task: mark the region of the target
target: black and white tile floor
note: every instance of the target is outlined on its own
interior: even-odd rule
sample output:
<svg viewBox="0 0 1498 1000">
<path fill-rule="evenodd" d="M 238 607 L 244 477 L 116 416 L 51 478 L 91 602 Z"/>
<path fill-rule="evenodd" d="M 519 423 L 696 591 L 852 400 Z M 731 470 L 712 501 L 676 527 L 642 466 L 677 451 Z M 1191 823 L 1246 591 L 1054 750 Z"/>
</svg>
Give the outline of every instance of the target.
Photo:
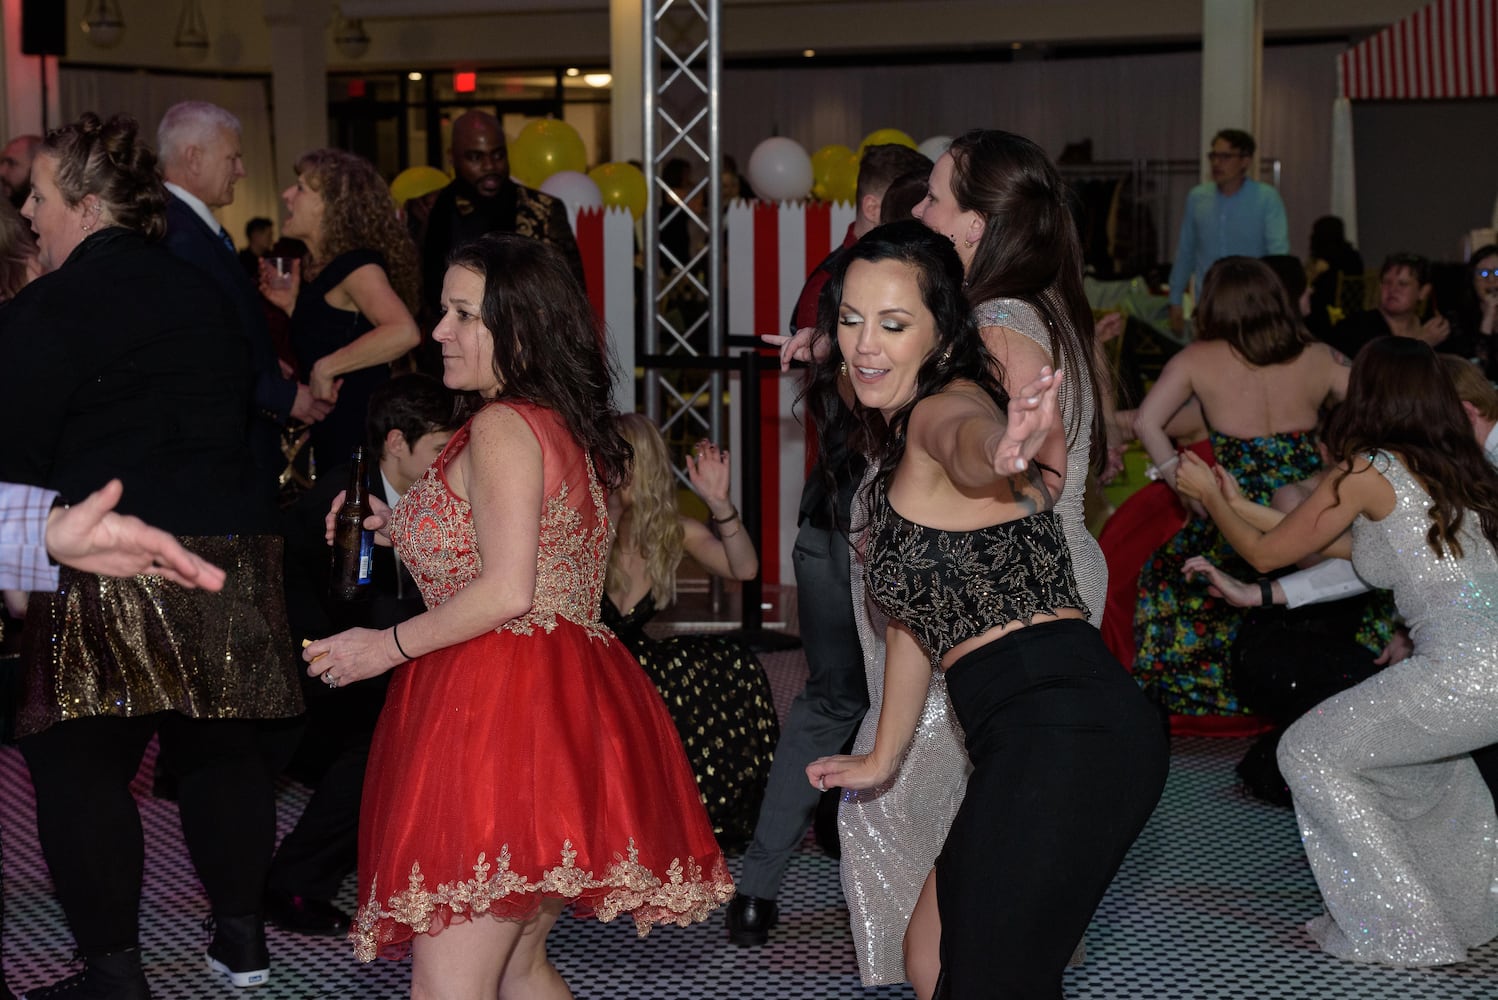
<svg viewBox="0 0 1498 1000">
<path fill-rule="evenodd" d="M 1065 994 L 1074 1000 L 1102 998 L 1217 1000 L 1491 1000 L 1498 997 L 1498 942 L 1478 950 L 1468 965 L 1412 972 L 1340 962 L 1316 951 L 1301 928 L 1320 909 L 1316 888 L 1303 858 L 1292 813 L 1243 798 L 1235 789 L 1231 766 L 1245 746 L 1241 741 L 1179 740 L 1174 747 L 1172 773 L 1161 805 L 1125 864 L 1088 932 L 1085 964 L 1066 973 Z M 564 919 L 552 935 L 553 958 L 580 1000 L 796 1000 L 909 998 L 907 986 L 864 990 L 858 982 L 835 863 L 808 841 L 792 860 L 781 893 L 782 922 L 766 948 L 742 949 L 728 944 L 720 918 L 688 929 L 664 928 L 639 941 L 628 923 Z M 335 997 L 383 1000 L 406 996 L 410 968 L 404 963 L 356 964 L 343 941 L 301 938 L 271 930 L 272 981 L 250 992 L 220 985 L 203 967 L 200 921 L 208 909 L 182 844 L 175 806 L 151 798 L 144 777 L 137 784 L 148 847 L 142 942 L 157 1000 L 304 1000 Z M 0 795 L 4 796 L 5 966 L 14 987 L 42 985 L 68 972 L 72 945 L 37 850 L 30 784 L 18 752 L 0 750 Z M 796 652 L 765 655 L 779 704 L 786 706 L 804 674 L 804 663 Z M 288 784 L 280 800 L 283 828 L 295 818 L 306 793 Z M 339 902 L 353 907 L 352 884 Z"/>
</svg>

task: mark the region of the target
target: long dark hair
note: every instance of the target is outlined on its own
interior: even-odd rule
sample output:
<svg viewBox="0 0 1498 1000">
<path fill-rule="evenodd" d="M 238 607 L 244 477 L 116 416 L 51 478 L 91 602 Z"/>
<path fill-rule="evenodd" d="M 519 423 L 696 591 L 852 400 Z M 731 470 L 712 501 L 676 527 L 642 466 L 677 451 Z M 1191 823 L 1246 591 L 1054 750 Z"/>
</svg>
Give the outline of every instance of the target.
<svg viewBox="0 0 1498 1000">
<path fill-rule="evenodd" d="M 915 404 L 960 379 L 972 381 L 990 394 L 1002 409 L 1009 400 L 1002 386 L 1002 370 L 985 347 L 962 290 L 963 265 L 949 241 L 913 219 L 878 226 L 837 257 L 818 302 L 818 336 L 830 338 L 831 352 L 812 368 L 804 394 L 809 412 L 818 427 L 846 430 L 849 446 L 863 452 L 879 465 L 878 481 L 886 487 L 905 449 L 905 429 Z M 911 400 L 886 421 L 881 413 L 856 404 L 849 408 L 838 392 L 838 381 L 844 377 L 844 359 L 837 338 L 845 282 L 848 268 L 855 262 L 897 261 L 914 271 L 924 306 L 933 316 L 936 341 L 917 372 L 916 389 Z M 836 487 L 829 481 L 829 495 L 835 495 Z"/>
<path fill-rule="evenodd" d="M 498 400 L 524 400 L 556 411 L 576 440 L 591 455 L 600 481 L 608 489 L 617 488 L 626 478 L 631 451 L 615 426 L 611 395 L 615 363 L 606 348 L 584 292 L 559 253 L 547 244 L 515 234 L 493 233 L 460 246 L 449 256 L 449 266 L 463 267 L 485 278 L 481 318 L 493 339 L 493 369 L 502 384 Z"/>
<path fill-rule="evenodd" d="M 1044 150 L 1027 138 L 1001 130 L 972 130 L 955 139 L 949 149 L 953 159 L 952 190 L 959 208 L 984 216 L 985 228 L 967 269 L 967 299 L 975 307 L 993 298 L 1015 298 L 1026 302 L 1038 312 L 1050 330 L 1052 363 L 1063 370 L 1072 398 L 1080 400 L 1086 393 L 1094 400 L 1089 452 L 1093 463 L 1101 471 L 1106 457 L 1106 443 L 1095 359 L 1094 322 L 1082 285 L 1084 259 L 1073 218 L 1067 206 L 1067 187 Z M 1068 432 L 1068 442 L 1074 444 L 1082 430 L 1077 409 Z"/>
<path fill-rule="evenodd" d="M 1382 337 L 1368 342 L 1356 356 L 1349 378 L 1347 397 L 1329 419 L 1325 435 L 1326 446 L 1345 467 L 1336 480 L 1338 487 L 1354 461 L 1380 449 L 1396 452 L 1430 495 L 1428 543 L 1439 557 L 1449 550 L 1459 559 L 1464 554 L 1458 535 L 1467 514 L 1475 514 L 1489 543 L 1498 551 L 1498 472 L 1486 459 L 1464 414 L 1453 382 L 1430 346 L 1412 338 Z"/>
<path fill-rule="evenodd" d="M 1238 355 L 1255 367 L 1285 363 L 1298 357 L 1313 339 L 1304 326 L 1284 284 L 1268 265 L 1257 259 L 1239 256 L 1218 259 L 1208 270 L 1203 280 L 1198 318 L 1201 340 L 1225 340 Z"/>
</svg>

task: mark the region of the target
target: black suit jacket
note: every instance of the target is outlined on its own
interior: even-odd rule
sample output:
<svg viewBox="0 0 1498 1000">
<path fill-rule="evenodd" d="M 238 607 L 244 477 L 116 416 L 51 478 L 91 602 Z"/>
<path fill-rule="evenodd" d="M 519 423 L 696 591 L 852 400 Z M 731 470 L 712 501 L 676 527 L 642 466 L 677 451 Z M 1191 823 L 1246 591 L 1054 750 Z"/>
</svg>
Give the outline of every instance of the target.
<svg viewBox="0 0 1498 1000">
<path fill-rule="evenodd" d="M 256 464 L 267 481 L 264 485 L 273 487 L 286 462 L 280 448 L 281 430 L 288 420 L 297 389 L 296 383 L 282 376 L 271 336 L 267 327 L 258 289 L 249 279 L 238 257 L 192 208 L 167 191 L 167 231 L 163 243 L 172 254 L 202 270 L 232 301 L 240 329 L 248 341 L 255 377 L 253 392 L 250 448 Z"/>
<path fill-rule="evenodd" d="M 254 472 L 245 442 L 251 383 L 249 348 L 221 291 L 199 272 L 134 230 L 112 226 L 87 237 L 58 269 L 28 284 L 0 314 L 0 420 L 13 431 L 0 453 L 0 479 L 55 488 L 67 502 L 77 502 L 115 476 L 124 482 L 124 493 L 118 509 L 178 535 L 262 533 L 274 529 L 271 506 L 254 487 Z"/>
</svg>

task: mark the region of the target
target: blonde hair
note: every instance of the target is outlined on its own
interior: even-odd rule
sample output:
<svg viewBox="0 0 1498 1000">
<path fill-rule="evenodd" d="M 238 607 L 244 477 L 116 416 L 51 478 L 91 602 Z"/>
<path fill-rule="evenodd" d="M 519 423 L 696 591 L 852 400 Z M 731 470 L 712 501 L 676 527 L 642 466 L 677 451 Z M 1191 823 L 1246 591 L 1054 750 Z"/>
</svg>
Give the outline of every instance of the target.
<svg viewBox="0 0 1498 1000">
<path fill-rule="evenodd" d="M 682 556 L 684 535 L 676 500 L 676 480 L 669 458 L 666 443 L 653 422 L 640 413 L 620 414 L 615 420 L 620 434 L 634 450 L 627 485 L 630 505 L 621 513 L 617 536 L 611 549 L 607 568 L 606 587 L 613 592 L 630 589 L 632 582 L 621 566 L 621 553 L 628 551 L 644 556 L 652 594 L 658 607 L 663 608 L 673 602 L 676 595 L 676 572 Z"/>
</svg>

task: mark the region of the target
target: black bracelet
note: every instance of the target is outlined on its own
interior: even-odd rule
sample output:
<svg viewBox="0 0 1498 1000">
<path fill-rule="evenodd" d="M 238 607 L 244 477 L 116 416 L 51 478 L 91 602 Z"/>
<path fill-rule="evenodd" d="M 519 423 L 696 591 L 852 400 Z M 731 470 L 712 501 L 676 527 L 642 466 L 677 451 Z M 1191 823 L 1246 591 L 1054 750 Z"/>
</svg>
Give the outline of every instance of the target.
<svg viewBox="0 0 1498 1000">
<path fill-rule="evenodd" d="M 1258 582 L 1261 594 L 1261 606 L 1267 607 L 1273 605 L 1272 581 L 1268 578 L 1260 578 Z"/>
<path fill-rule="evenodd" d="M 399 653 L 402 658 L 407 661 L 412 659 L 404 650 L 401 646 L 398 636 L 398 623 L 392 626 L 392 637 Z"/>
<path fill-rule="evenodd" d="M 710 514 L 709 520 L 715 524 L 727 524 L 739 518 L 739 513 L 735 508 L 731 508 L 730 514 L 722 518 L 715 517 Z"/>
</svg>

